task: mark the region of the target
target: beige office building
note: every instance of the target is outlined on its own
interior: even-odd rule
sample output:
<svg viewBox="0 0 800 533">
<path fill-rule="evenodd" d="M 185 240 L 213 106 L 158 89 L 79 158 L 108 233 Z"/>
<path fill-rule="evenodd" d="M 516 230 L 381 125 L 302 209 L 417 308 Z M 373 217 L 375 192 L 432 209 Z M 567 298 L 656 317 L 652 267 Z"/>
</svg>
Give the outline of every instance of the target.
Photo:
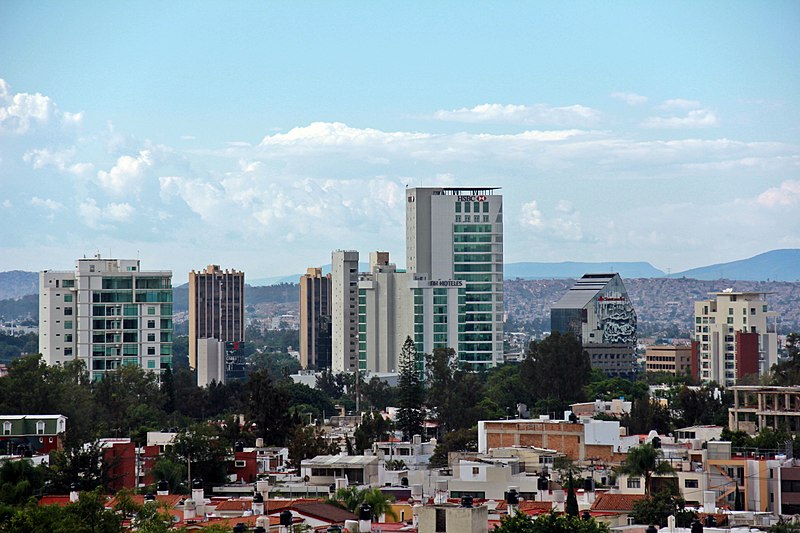
<svg viewBox="0 0 800 533">
<path fill-rule="evenodd" d="M 227 342 L 243 342 L 245 338 L 245 319 L 244 315 L 245 303 L 245 281 L 243 272 L 234 270 L 221 270 L 219 265 L 209 265 L 204 271 L 192 271 L 189 275 L 189 366 L 194 369 L 197 365 L 198 340 L 211 338 Z"/>
<path fill-rule="evenodd" d="M 358 284 L 359 252 L 337 250 L 332 252 L 331 293 L 332 349 L 332 369 L 334 373 L 355 370 L 357 365 L 358 347 L 358 306 L 357 302 Z"/>
<path fill-rule="evenodd" d="M 646 372 L 660 372 L 669 373 L 675 375 L 692 375 L 696 377 L 696 369 L 693 370 L 693 345 L 652 345 L 646 347 Z"/>
</svg>

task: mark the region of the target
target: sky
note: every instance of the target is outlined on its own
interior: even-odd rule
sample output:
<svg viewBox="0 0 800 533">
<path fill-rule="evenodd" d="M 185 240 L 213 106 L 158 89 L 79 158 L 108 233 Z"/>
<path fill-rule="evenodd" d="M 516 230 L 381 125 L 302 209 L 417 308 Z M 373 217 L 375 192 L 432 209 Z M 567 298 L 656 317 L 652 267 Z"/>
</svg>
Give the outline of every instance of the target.
<svg viewBox="0 0 800 533">
<path fill-rule="evenodd" d="M 330 262 L 331 249 L 387 250 L 398 265 L 405 264 L 405 188 L 416 186 L 503 187 L 505 261 L 645 261 L 670 272 L 743 258 L 777 248 L 800 248 L 800 5 L 797 1 L 547 2 L 223 2 L 195 1 L 80 2 L 4 0 L 0 10 L 0 270 L 70 270 L 79 256 L 140 258 L 144 270 L 173 269 L 176 283 L 210 263 L 245 271 L 249 279 L 291 274 Z"/>
</svg>

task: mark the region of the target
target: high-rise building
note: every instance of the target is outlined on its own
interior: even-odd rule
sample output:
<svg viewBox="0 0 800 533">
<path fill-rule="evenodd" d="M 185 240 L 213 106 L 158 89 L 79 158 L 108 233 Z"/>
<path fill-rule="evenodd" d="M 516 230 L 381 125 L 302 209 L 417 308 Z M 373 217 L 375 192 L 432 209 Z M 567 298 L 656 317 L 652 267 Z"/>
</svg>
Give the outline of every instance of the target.
<svg viewBox="0 0 800 533">
<path fill-rule="evenodd" d="M 592 367 L 601 370 L 611 376 L 630 376 L 636 373 L 637 317 L 620 276 L 614 272 L 606 274 L 586 274 L 572 286 L 562 298 L 551 307 L 551 331 L 563 334 L 572 333 L 578 338 L 590 356 Z"/>
<path fill-rule="evenodd" d="M 332 370 L 336 373 L 355 370 L 357 366 L 358 348 L 358 306 L 357 302 L 358 286 L 358 268 L 359 255 L 357 251 L 348 251 L 338 250 L 332 252 L 331 291 L 332 337 Z"/>
<path fill-rule="evenodd" d="M 219 265 L 208 265 L 204 271 L 192 271 L 189 275 L 189 364 L 192 369 L 197 367 L 198 340 L 211 338 L 226 342 L 243 342 L 245 338 L 245 281 L 243 272 L 234 270 L 221 270 Z"/>
<path fill-rule="evenodd" d="M 171 271 L 141 271 L 139 260 L 103 259 L 98 255 L 92 259 L 77 259 L 75 271 L 41 271 L 40 276 L 40 326 L 39 349 L 48 365 L 58 365 L 73 360 L 83 361 L 93 380 L 101 380 L 105 372 L 112 371 L 123 365 L 133 365 L 158 373 L 172 366 L 172 347 L 173 317 Z"/>
<path fill-rule="evenodd" d="M 327 369 L 331 368 L 332 357 L 331 300 L 331 274 L 323 276 L 321 268 L 308 268 L 306 274 L 300 277 L 300 361 L 302 368 Z"/>
<path fill-rule="evenodd" d="M 400 372 L 399 354 L 407 338 L 414 339 L 422 367 L 422 354 L 430 353 L 436 348 L 457 348 L 458 342 L 459 313 L 463 313 L 463 305 L 459 305 L 459 296 L 464 294 L 464 282 L 459 280 L 445 282 L 428 280 L 428 276 L 396 269 L 394 264 L 389 263 L 389 255 L 385 252 L 372 252 L 370 256 L 370 272 L 359 274 L 358 299 L 359 370 L 375 372 Z"/>
<path fill-rule="evenodd" d="M 463 282 L 463 313 L 459 315 L 457 353 L 461 364 L 468 368 L 477 369 L 495 365 L 503 361 L 503 240 L 502 197 L 496 188 L 413 188 L 407 190 L 406 217 L 406 250 L 408 271 L 427 276 L 431 282 Z"/>
<path fill-rule="evenodd" d="M 700 378 L 704 381 L 714 381 L 725 386 L 733 385 L 739 379 L 749 374 L 764 374 L 777 362 L 776 313 L 768 311 L 767 292 L 735 292 L 728 289 L 722 292 L 710 293 L 714 298 L 695 302 L 695 339 L 699 345 L 700 361 Z"/>
</svg>

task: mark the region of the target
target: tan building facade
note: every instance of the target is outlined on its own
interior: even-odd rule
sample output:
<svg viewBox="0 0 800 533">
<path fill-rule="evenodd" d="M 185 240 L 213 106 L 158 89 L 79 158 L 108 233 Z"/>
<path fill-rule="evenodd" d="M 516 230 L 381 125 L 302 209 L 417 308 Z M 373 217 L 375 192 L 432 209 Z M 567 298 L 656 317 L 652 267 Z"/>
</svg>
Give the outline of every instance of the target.
<svg viewBox="0 0 800 533">
<path fill-rule="evenodd" d="M 729 430 L 734 431 L 742 430 L 752 434 L 766 427 L 776 430 L 781 428 L 794 433 L 800 432 L 800 385 L 787 387 L 775 386 L 734 386 L 729 389 L 734 395 L 734 406 L 729 409 Z"/>
<path fill-rule="evenodd" d="M 646 347 L 646 372 L 663 372 L 675 375 L 691 375 L 696 376 L 696 357 L 694 349 L 694 345 L 652 345 Z"/>
<path fill-rule="evenodd" d="M 227 342 L 243 342 L 245 338 L 245 319 L 244 315 L 245 303 L 245 285 L 244 272 L 233 270 L 221 270 L 219 265 L 209 265 L 206 269 L 198 272 L 192 271 L 189 275 L 189 366 L 196 369 L 198 349 L 197 344 L 198 339 L 211 338 Z"/>
</svg>

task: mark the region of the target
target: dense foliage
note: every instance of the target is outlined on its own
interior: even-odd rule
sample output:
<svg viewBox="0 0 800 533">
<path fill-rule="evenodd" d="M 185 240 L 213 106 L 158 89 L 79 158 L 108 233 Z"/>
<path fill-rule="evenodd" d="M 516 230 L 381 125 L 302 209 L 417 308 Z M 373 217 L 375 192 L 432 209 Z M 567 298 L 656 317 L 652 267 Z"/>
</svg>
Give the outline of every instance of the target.
<svg viewBox="0 0 800 533">
<path fill-rule="evenodd" d="M 511 515 L 507 515 L 502 518 L 500 524 L 493 529 L 493 533 L 609 533 L 608 526 L 593 519 L 585 519 L 565 514 L 561 515 L 554 513 L 542 515 L 536 518 L 518 512 Z"/>
</svg>

